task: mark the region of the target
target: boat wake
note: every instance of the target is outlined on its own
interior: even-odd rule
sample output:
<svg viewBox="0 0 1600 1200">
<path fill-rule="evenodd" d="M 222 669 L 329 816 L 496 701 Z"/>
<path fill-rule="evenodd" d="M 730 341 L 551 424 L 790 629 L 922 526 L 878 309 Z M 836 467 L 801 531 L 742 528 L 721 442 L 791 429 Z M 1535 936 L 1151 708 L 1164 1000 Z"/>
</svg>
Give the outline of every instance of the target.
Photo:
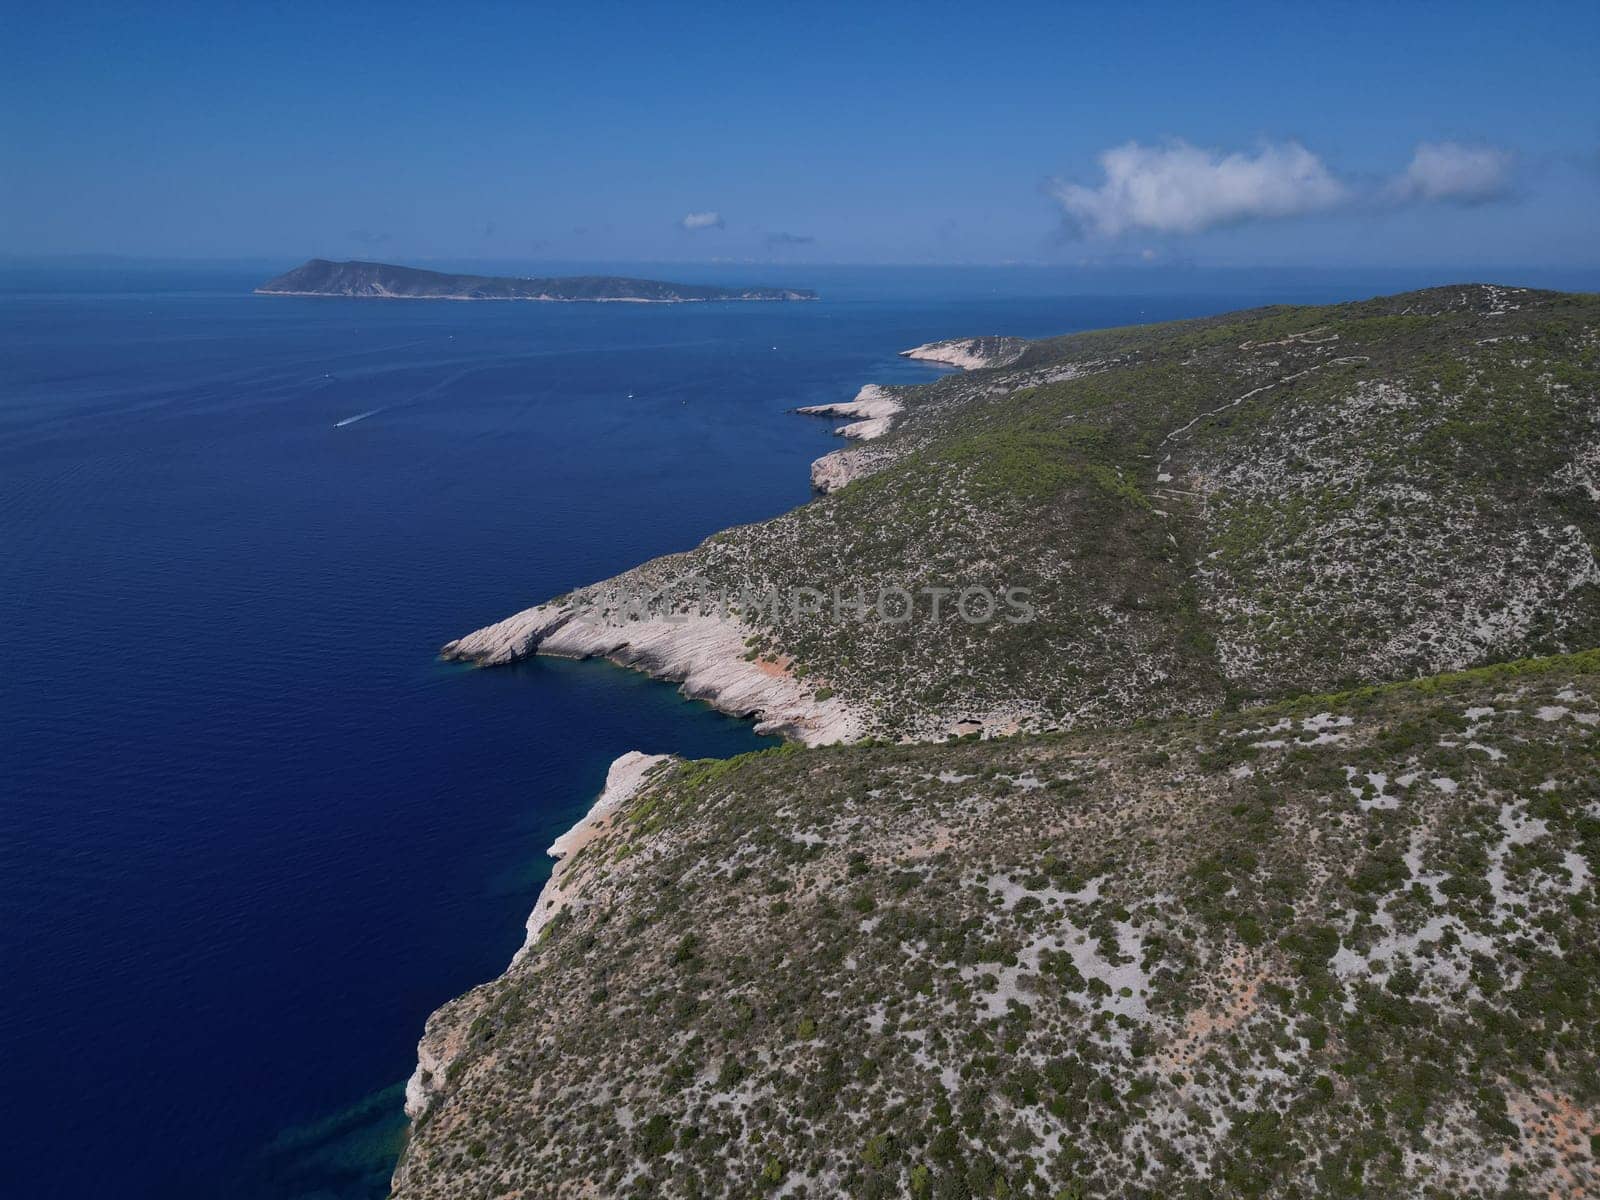
<svg viewBox="0 0 1600 1200">
<path fill-rule="evenodd" d="M 378 408 L 353 415 L 335 422 L 334 427 L 339 428 L 347 426 L 363 420 L 384 411 L 384 408 Z"/>
</svg>

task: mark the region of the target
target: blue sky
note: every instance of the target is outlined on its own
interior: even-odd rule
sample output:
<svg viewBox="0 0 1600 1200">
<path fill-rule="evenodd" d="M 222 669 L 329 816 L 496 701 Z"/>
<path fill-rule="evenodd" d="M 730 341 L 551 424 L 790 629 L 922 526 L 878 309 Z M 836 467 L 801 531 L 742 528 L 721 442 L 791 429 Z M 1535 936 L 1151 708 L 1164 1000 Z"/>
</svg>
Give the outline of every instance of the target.
<svg viewBox="0 0 1600 1200">
<path fill-rule="evenodd" d="M 3 17 L 0 134 L 0 253 L 489 259 L 963 263 L 1195 263 L 1205 265 L 1600 265 L 1600 6 L 1593 3 L 1324 5 L 1128 4 L 715 5 L 525 4 L 22 5 L 12 0 Z"/>
</svg>

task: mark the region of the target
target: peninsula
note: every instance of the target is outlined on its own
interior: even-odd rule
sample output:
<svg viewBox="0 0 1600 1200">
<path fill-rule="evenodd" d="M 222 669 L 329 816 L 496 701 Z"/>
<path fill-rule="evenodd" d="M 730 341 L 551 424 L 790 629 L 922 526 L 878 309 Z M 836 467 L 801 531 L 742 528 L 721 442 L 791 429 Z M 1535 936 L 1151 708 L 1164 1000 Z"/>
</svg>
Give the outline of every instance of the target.
<svg viewBox="0 0 1600 1200">
<path fill-rule="evenodd" d="M 817 299 L 815 290 L 758 286 L 726 287 L 611 276 L 507 277 L 445 273 L 390 264 L 358 261 L 337 262 L 315 258 L 256 287 L 255 294 L 398 299 L 506 300 L 662 303 L 721 301 L 796 301 Z"/>
<path fill-rule="evenodd" d="M 609 657 L 788 736 L 787 746 L 721 762 L 633 752 L 617 760 L 593 809 L 549 851 L 559 860 L 508 970 L 432 1015 L 406 1096 L 411 1127 L 392 1187 L 395 1200 L 473 1196 L 1063 1198 L 1600 1195 L 1600 888 L 1600 297 L 1468 284 L 1323 307 L 1285 307 L 1024 342 L 991 338 L 929 343 L 915 357 L 964 370 L 812 410 L 875 424 L 821 460 L 825 495 L 771 521 L 737 528 L 449 642 L 443 656 L 490 666 L 537 654 Z M 687 578 L 737 596 L 786 587 L 1027 588 L 1033 620 L 983 625 L 919 610 L 916 620 L 832 619 L 826 604 L 702 607 L 628 618 L 629 597 L 671 594 Z"/>
</svg>

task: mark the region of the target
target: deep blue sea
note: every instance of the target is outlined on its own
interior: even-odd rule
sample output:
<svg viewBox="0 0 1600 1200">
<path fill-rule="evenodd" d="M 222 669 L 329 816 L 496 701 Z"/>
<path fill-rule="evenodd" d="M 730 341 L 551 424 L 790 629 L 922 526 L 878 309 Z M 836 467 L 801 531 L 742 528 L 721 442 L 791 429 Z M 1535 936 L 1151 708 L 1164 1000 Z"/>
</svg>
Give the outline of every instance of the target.
<svg viewBox="0 0 1600 1200">
<path fill-rule="evenodd" d="M 1013 270 L 635 268 L 664 277 L 818 286 L 819 303 L 649 306 L 354 301 L 251 296 L 249 288 L 287 263 L 246 266 L 14 268 L 0 274 L 0 880 L 0 1197 L 381 1197 L 402 1128 L 399 1091 L 429 1010 L 504 968 L 549 865 L 543 850 L 588 807 L 612 758 L 629 749 L 726 756 L 762 745 L 747 726 L 609 664 L 543 661 L 489 672 L 439 664 L 437 645 L 530 603 L 807 500 L 807 463 L 835 445 L 828 423 L 791 414 L 795 406 L 849 398 L 862 383 L 932 379 L 938 372 L 893 353 L 932 338 L 993 331 L 1028 336 L 1222 311 L 1255 303 L 1357 297 L 1426 279 L 1180 277 L 1086 292 L 1084 278 Z"/>
</svg>

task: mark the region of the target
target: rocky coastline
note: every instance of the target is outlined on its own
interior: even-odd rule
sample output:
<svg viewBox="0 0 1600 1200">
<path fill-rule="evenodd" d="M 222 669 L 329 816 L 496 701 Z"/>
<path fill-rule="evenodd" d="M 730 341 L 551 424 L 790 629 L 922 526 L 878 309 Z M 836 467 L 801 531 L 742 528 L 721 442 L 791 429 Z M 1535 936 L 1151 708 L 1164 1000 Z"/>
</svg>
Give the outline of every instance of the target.
<svg viewBox="0 0 1600 1200">
<path fill-rule="evenodd" d="M 582 601 L 572 599 L 533 607 L 446 644 L 439 652 L 444 659 L 488 666 L 508 664 L 536 654 L 577 659 L 600 657 L 667 682 L 678 682 L 683 694 L 731 715 L 756 719 L 756 732 L 779 734 L 810 746 L 857 739 L 864 730 L 863 716 L 849 701 L 827 694 L 825 682 L 796 678 L 785 665 L 750 657 L 746 640 L 752 630 L 732 615 L 691 612 L 652 615 L 636 621 L 585 607 Z M 621 577 L 610 583 L 626 589 L 630 582 Z"/>
<path fill-rule="evenodd" d="M 1025 339 L 1001 336 L 984 336 L 968 338 L 948 339 L 929 343 L 899 352 L 901 357 L 969 370 L 987 369 L 1010 366 L 1021 357 L 1027 346 Z"/>
<path fill-rule="evenodd" d="M 904 409 L 898 398 L 888 388 L 870 384 L 862 387 L 851 402 L 806 406 L 794 410 L 803 415 L 851 418 L 851 422 L 835 429 L 835 434 L 854 440 L 873 440 L 888 431 L 894 417 Z"/>
<path fill-rule="evenodd" d="M 1571 1048 L 1593 1022 L 1589 960 L 1573 963 L 1569 946 L 1590 943 L 1594 758 L 1595 528 L 1594 299 L 1453 286 L 1331 307 L 1250 313 L 996 347 L 997 338 L 925 344 L 905 356 L 978 373 L 807 408 L 853 441 L 812 465 L 819 492 L 880 471 L 878 480 L 532 608 L 447 644 L 444 657 L 491 666 L 536 654 L 610 658 L 804 743 L 872 743 L 675 766 L 635 753 L 618 760 L 592 810 L 551 848 L 562 858 L 507 972 L 433 1014 L 408 1096 L 413 1138 L 394 1180 L 406 1200 L 498 1193 L 720 1194 L 753 1179 L 787 1195 L 1144 1195 L 1190 1179 L 1199 1155 L 1224 1179 L 1245 1178 L 1268 1143 L 1242 1142 L 1212 1117 L 1231 1108 L 1271 1123 L 1287 1087 L 1308 1119 L 1276 1141 L 1286 1181 L 1327 1182 L 1301 1169 L 1349 1144 L 1404 1145 L 1419 1109 L 1389 1112 L 1426 1054 L 1461 1055 L 1471 1079 L 1513 1081 L 1503 1093 L 1446 1088 L 1418 1158 L 1371 1158 L 1361 1168 L 1373 1194 L 1410 1194 L 1443 1181 L 1464 1195 L 1500 1195 L 1511 1177 L 1566 1195 L 1591 1164 L 1574 1114 L 1593 1066 Z M 937 569 L 1030 588 L 1042 601 L 1029 630 L 974 639 L 954 625 L 827 624 L 729 595 L 798 579 L 922 583 Z M 995 1032 L 1061 1070 L 996 1081 Z M 702 575 L 723 613 L 680 600 L 628 620 L 632 597 L 669 595 Z M 953 1141 L 953 1080 L 973 1080 L 964 1141 Z M 1466 362 L 1472 386 L 1428 376 L 1445 360 Z M 1155 1095 L 1160 1108 L 1106 1109 L 1106 1096 Z"/>
<path fill-rule="evenodd" d="M 581 659 L 598 657 L 667 682 L 678 682 L 682 693 L 731 715 L 755 719 L 757 732 L 778 734 L 810 746 L 854 740 L 863 734 L 866 716 L 844 699 L 827 695 L 817 683 L 798 680 L 785 666 L 750 657 L 745 646 L 750 630 L 733 616 L 690 613 L 629 622 L 585 606 L 578 597 L 533 606 L 444 644 L 439 657 L 484 667 L 506 665 L 536 655 Z M 523 960 L 547 926 L 568 905 L 567 870 L 575 853 L 608 831 L 611 815 L 640 789 L 651 772 L 672 757 L 631 751 L 612 762 L 604 788 L 584 817 L 550 846 L 548 853 L 559 860 L 528 918 L 525 941 L 507 968 Z M 491 981 L 431 1013 L 417 1048 L 417 1064 L 406 1086 L 405 1113 L 414 1123 L 427 1116 L 465 1042 L 484 989 Z M 799 408 L 800 414 L 853 419 L 835 432 L 855 440 L 870 440 L 884 433 L 902 406 L 888 388 L 865 384 L 852 401 Z M 637 583 L 626 575 L 585 590 L 585 594 L 615 592 Z M 811 469 L 815 485 L 819 465 L 835 457 L 825 455 Z M 394 1184 L 404 1183 L 403 1159 Z"/>
<path fill-rule="evenodd" d="M 673 756 L 630 751 L 618 757 L 610 766 L 603 789 L 583 818 L 548 847 L 547 853 L 558 861 L 527 920 L 525 940 L 507 967 L 515 967 L 537 943 L 547 925 L 572 903 L 567 875 L 575 854 L 606 833 L 616 811 L 636 794 L 657 767 L 673 760 Z M 405 1088 L 405 1113 L 414 1123 L 427 1115 L 465 1042 L 464 1032 L 470 1025 L 481 987 L 431 1013 L 418 1046 L 417 1065 Z"/>
</svg>

